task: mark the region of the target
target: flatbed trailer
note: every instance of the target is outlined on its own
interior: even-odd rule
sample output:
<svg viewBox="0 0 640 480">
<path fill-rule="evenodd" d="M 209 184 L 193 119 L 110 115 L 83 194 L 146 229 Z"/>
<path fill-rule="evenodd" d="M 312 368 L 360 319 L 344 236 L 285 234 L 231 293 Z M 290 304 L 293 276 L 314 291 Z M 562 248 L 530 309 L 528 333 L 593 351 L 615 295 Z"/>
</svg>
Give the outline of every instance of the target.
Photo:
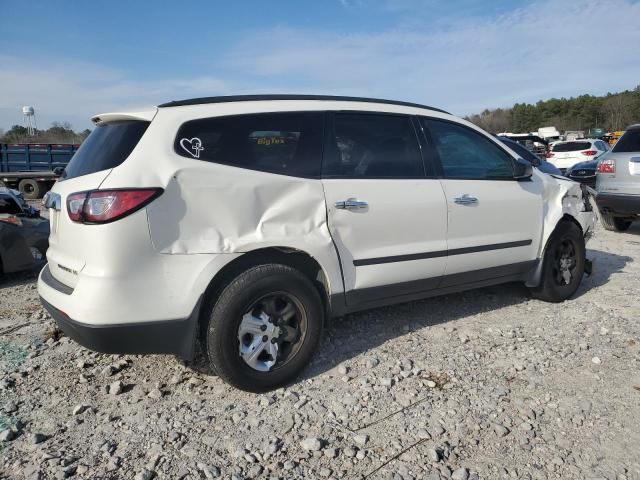
<svg viewBox="0 0 640 480">
<path fill-rule="evenodd" d="M 0 186 L 5 186 L 19 190 L 26 199 L 36 199 L 42 197 L 53 185 L 79 147 L 75 144 L 0 144 Z"/>
</svg>

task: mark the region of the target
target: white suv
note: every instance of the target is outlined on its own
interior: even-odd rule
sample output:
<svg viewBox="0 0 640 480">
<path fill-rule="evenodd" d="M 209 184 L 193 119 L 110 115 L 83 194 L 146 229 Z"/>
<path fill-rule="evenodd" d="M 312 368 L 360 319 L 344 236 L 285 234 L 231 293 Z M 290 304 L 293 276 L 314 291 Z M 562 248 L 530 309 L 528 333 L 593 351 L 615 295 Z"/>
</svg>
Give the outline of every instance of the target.
<svg viewBox="0 0 640 480">
<path fill-rule="evenodd" d="M 551 145 L 550 150 L 546 155 L 548 161 L 558 168 L 564 173 L 568 169 L 572 167 L 578 163 L 596 160 L 609 151 L 609 147 L 607 143 L 599 139 L 581 139 L 577 140 L 556 142 Z"/>
<path fill-rule="evenodd" d="M 506 146 L 468 122 L 437 109 L 409 103 L 345 97 L 279 95 L 207 98 L 173 102 L 143 111 L 102 114 L 92 118 L 96 126 L 45 200 L 50 211 L 51 231 L 48 265 L 41 272 L 37 288 L 44 304 L 66 334 L 88 348 L 109 353 L 163 353 L 192 358 L 198 339 L 212 366 L 225 381 L 248 391 L 264 391 L 290 382 L 311 359 L 327 319 L 364 309 L 511 281 L 525 282 L 537 298 L 555 302 L 569 298 L 578 288 L 586 266 L 585 241 L 592 231 L 595 216 L 579 184 L 538 172 Z"/>
</svg>

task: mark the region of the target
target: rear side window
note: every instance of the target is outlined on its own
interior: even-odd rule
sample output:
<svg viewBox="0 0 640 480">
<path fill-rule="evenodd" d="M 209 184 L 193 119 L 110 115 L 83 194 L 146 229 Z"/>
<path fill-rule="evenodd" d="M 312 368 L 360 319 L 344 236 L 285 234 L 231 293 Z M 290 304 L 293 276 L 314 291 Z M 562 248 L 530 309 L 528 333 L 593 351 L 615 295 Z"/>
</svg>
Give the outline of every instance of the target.
<svg viewBox="0 0 640 480">
<path fill-rule="evenodd" d="M 489 139 L 469 128 L 454 123 L 432 119 L 421 119 L 425 128 L 429 130 L 435 144 L 445 178 L 489 180 L 494 179 L 513 179 L 513 159 L 509 154 Z"/>
<path fill-rule="evenodd" d="M 337 178 L 422 178 L 425 174 L 415 130 L 409 117 L 398 115 L 347 113 L 335 113 L 333 131 L 330 136 L 322 176 Z"/>
<path fill-rule="evenodd" d="M 552 150 L 554 152 L 572 152 L 577 151 L 588 150 L 592 147 L 590 142 L 565 142 L 553 145 Z"/>
<path fill-rule="evenodd" d="M 319 177 L 321 167 L 323 114 L 318 112 L 288 112 L 230 116 L 200 119 L 187 122 L 180 127 L 174 145 L 175 152 L 184 157 L 250 169 L 285 175 L 305 177 Z"/>
<path fill-rule="evenodd" d="M 620 152 L 624 153 L 631 152 L 640 152 L 640 129 L 634 129 L 630 130 L 627 130 L 623 135 L 612 148 L 612 152 Z"/>
<path fill-rule="evenodd" d="M 132 121 L 123 121 L 113 122 L 98 126 L 93 131 L 84 141 L 67 166 L 62 177 L 67 179 L 89 174 L 96 172 L 113 168 L 123 163 L 141 139 L 150 123 L 146 121 L 130 120 Z"/>
</svg>

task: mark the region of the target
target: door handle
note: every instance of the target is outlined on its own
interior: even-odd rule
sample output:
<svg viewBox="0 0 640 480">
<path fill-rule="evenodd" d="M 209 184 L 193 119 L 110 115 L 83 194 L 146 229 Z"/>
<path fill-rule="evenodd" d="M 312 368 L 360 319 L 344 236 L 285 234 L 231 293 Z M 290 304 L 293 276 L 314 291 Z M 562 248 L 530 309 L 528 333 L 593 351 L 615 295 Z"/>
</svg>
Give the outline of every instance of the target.
<svg viewBox="0 0 640 480">
<path fill-rule="evenodd" d="M 336 209 L 342 209 L 354 211 L 355 210 L 363 210 L 368 208 L 368 203 L 364 201 L 359 201 L 355 198 L 350 198 L 344 201 L 339 201 L 334 204 Z"/>
<path fill-rule="evenodd" d="M 453 201 L 457 204 L 465 205 L 476 204 L 478 203 L 478 199 L 467 194 L 465 194 L 460 197 L 456 197 Z"/>
</svg>

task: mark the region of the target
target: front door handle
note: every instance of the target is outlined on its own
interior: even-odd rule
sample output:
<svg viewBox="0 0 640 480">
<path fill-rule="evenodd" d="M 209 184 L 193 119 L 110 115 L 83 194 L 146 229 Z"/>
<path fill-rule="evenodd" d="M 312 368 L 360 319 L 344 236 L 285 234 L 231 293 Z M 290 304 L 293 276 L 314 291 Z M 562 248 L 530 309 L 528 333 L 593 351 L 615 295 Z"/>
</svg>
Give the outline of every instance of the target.
<svg viewBox="0 0 640 480">
<path fill-rule="evenodd" d="M 350 198 L 344 201 L 339 201 L 334 204 L 336 209 L 355 210 L 363 210 L 368 208 L 368 203 L 364 201 L 359 201 L 355 198 Z"/>
<path fill-rule="evenodd" d="M 454 198 L 454 202 L 457 204 L 465 205 L 476 204 L 478 203 L 478 199 L 467 194 L 462 195 L 464 196 Z"/>
</svg>

